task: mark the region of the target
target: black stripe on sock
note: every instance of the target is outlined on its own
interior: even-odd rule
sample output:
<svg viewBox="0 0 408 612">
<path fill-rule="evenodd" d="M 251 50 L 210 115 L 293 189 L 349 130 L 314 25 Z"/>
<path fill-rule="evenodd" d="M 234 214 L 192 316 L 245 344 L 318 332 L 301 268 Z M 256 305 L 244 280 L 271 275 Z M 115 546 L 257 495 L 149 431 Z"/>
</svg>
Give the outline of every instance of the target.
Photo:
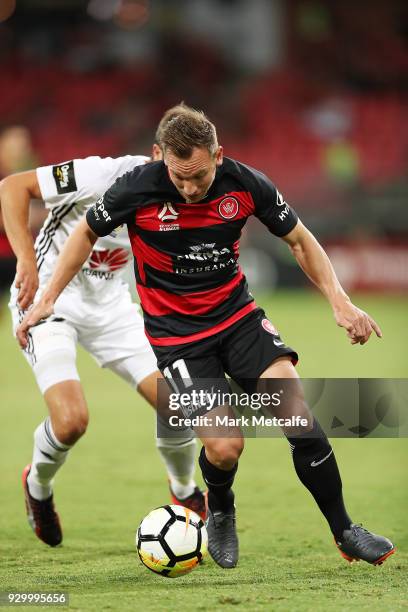
<svg viewBox="0 0 408 612">
<path fill-rule="evenodd" d="M 68 449 L 63 448 L 59 446 L 58 445 L 55 440 L 55 439 L 52 435 L 49 428 L 49 419 L 44 420 L 44 428 L 46 437 L 49 444 L 56 450 L 60 452 L 67 452 Z"/>
</svg>

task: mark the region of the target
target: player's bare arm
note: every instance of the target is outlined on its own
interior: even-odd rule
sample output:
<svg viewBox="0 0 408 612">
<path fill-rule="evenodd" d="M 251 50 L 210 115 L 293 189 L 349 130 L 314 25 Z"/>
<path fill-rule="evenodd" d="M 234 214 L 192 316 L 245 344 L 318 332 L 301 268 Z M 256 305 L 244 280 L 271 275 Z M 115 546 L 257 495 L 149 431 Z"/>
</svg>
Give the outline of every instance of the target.
<svg viewBox="0 0 408 612">
<path fill-rule="evenodd" d="M 37 266 L 33 239 L 29 225 L 29 216 L 30 200 L 42 198 L 35 170 L 11 175 L 0 182 L 0 199 L 3 218 L 8 239 L 17 258 L 15 286 L 19 289 L 18 298 L 18 303 L 21 309 L 25 310 L 31 305 L 39 285 Z"/>
<path fill-rule="evenodd" d="M 299 220 L 296 226 L 290 233 L 282 238 L 289 246 L 300 267 L 310 279 L 320 290 L 331 304 L 336 322 L 338 326 L 345 328 L 352 344 L 366 344 L 373 330 L 378 337 L 382 337 L 381 329 L 375 321 L 365 312 L 354 305 L 342 287 L 336 275 L 332 265 L 325 251 L 313 235 Z"/>
<path fill-rule="evenodd" d="M 48 283 L 39 301 L 27 314 L 17 329 L 16 334 L 19 343 L 22 348 L 27 347 L 27 335 L 29 328 L 36 324 L 42 319 L 49 317 L 53 312 L 53 308 L 56 300 L 68 284 L 78 272 L 83 264 L 88 258 L 97 239 L 97 236 L 89 227 L 84 217 L 78 224 L 76 228 L 66 242 L 56 262 L 53 274 Z"/>
</svg>

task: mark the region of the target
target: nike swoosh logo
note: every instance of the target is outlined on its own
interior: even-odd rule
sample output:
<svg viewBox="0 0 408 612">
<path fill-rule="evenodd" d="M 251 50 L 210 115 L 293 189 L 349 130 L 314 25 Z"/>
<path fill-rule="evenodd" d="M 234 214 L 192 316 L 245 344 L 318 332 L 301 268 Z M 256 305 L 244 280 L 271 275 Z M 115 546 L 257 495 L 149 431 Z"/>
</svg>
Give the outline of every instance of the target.
<svg viewBox="0 0 408 612">
<path fill-rule="evenodd" d="M 274 345 L 278 347 L 285 345 L 283 344 L 285 343 L 277 340 L 273 340 Z"/>
<path fill-rule="evenodd" d="M 331 451 L 322 459 L 318 461 L 315 461 L 311 462 L 310 466 L 312 467 L 316 467 L 322 463 L 333 453 L 333 449 L 331 449 Z"/>
</svg>

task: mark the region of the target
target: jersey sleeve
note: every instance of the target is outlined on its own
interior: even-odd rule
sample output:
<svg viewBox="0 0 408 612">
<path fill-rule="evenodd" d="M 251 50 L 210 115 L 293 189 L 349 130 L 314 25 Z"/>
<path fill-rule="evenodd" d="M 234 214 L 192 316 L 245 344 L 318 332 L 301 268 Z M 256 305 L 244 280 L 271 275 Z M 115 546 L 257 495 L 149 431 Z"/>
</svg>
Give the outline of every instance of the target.
<svg viewBox="0 0 408 612">
<path fill-rule="evenodd" d="M 279 237 L 287 235 L 296 225 L 298 221 L 298 217 L 296 213 L 285 201 L 283 197 L 267 176 L 260 172 L 254 170 L 254 176 L 255 188 L 253 191 L 255 210 L 254 214 L 262 223 L 266 225 L 270 232 Z"/>
<path fill-rule="evenodd" d="M 140 169 L 136 168 L 131 172 L 127 173 L 120 177 L 92 207 L 87 210 L 86 217 L 87 222 L 92 231 L 100 237 L 105 236 L 111 233 L 119 226 L 130 221 L 133 217 L 137 206 L 137 198 L 132 187 L 139 173 Z"/>
<path fill-rule="evenodd" d="M 117 158 L 103 158 L 96 156 L 68 161 L 55 165 L 46 166 L 37 168 L 37 177 L 43 199 L 47 208 L 74 203 L 94 203 L 114 182 L 120 176 L 140 164 L 143 164 L 149 159 L 143 156 L 129 156 Z"/>
</svg>

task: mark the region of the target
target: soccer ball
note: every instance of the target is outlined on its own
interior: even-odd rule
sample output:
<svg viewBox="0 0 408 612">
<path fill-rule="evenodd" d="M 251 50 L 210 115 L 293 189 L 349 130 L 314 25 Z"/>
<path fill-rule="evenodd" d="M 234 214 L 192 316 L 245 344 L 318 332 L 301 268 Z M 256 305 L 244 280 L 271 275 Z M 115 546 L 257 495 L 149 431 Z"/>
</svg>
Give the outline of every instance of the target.
<svg viewBox="0 0 408 612">
<path fill-rule="evenodd" d="M 176 505 L 168 505 L 154 509 L 142 520 L 136 535 L 136 546 L 140 559 L 145 566 L 159 575 L 171 578 L 179 577 L 192 571 L 200 562 L 206 553 L 208 540 L 207 532 L 203 521 L 196 513 L 182 506 Z"/>
</svg>

